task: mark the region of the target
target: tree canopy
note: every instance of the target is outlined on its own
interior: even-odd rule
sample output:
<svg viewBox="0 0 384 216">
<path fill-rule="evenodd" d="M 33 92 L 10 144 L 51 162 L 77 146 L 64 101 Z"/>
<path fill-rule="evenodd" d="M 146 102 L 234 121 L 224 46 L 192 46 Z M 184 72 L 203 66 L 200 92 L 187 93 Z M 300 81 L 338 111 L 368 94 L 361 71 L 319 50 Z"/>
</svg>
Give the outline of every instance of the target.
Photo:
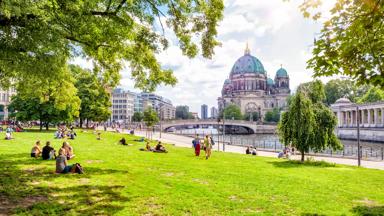
<svg viewBox="0 0 384 216">
<path fill-rule="evenodd" d="M 277 108 L 275 108 L 271 111 L 266 112 L 264 119 L 267 122 L 272 122 L 276 123 L 279 122 L 280 118 L 280 110 Z"/>
<path fill-rule="evenodd" d="M 238 106 L 234 104 L 231 104 L 226 107 L 225 107 L 223 111 L 219 113 L 221 114 L 219 116 L 222 120 L 223 118 L 233 120 L 231 119 L 237 120 L 241 120 L 242 118 L 242 114 L 240 109 L 239 106 Z"/>
<path fill-rule="evenodd" d="M 381 101 L 384 101 L 384 91 L 376 87 L 372 87 L 356 102 L 361 103 L 369 103 Z"/>
<path fill-rule="evenodd" d="M 84 119 L 93 121 L 100 122 L 108 120 L 111 115 L 110 107 L 111 107 L 110 95 L 103 84 L 102 80 L 95 75 L 92 71 L 83 69 L 78 66 L 70 65 L 70 68 L 73 76 L 76 81 L 75 86 L 77 89 L 77 94 L 81 101 L 81 104 L 79 112 L 80 126 L 81 128 L 83 123 Z"/>
<path fill-rule="evenodd" d="M 192 119 L 194 118 L 191 112 L 189 112 L 189 107 L 185 105 L 183 106 L 176 106 L 176 111 L 175 116 L 176 114 L 176 119 Z"/>
<path fill-rule="evenodd" d="M 159 122 L 159 118 L 157 112 L 150 107 L 149 107 L 144 111 L 143 116 L 143 120 L 146 124 L 147 127 L 152 127 L 157 123 Z"/>
<path fill-rule="evenodd" d="M 134 112 L 133 116 L 132 117 L 132 121 L 135 122 L 141 122 L 142 121 L 144 117 L 142 112 Z"/>
<path fill-rule="evenodd" d="M 336 150 L 342 147 L 334 132 L 337 124 L 337 120 L 336 117 L 331 110 L 322 103 L 324 97 L 324 91 L 319 93 L 319 90 L 324 89 L 321 82 L 315 81 L 316 82 L 305 83 L 298 87 L 297 92 L 289 101 L 288 111 L 283 112 L 281 119 L 278 126 L 279 137 L 284 144 L 288 146 L 291 145 L 296 148 L 301 152 L 301 161 L 304 161 L 304 154 L 312 150 L 316 152 L 320 151 L 328 147 Z"/>
<path fill-rule="evenodd" d="M 308 62 L 308 67 L 314 69 L 315 76 L 346 75 L 356 80 L 361 84 L 365 83 L 375 85 L 384 88 L 384 1 L 380 0 L 361 1 L 337 0 L 334 6 L 331 10 L 331 16 L 324 23 L 320 34 L 315 40 L 314 48 L 312 52 L 313 56 Z M 319 7 L 320 1 L 305 0 L 301 7 L 305 16 L 310 17 L 309 10 Z M 317 19 L 321 17 L 320 13 L 316 13 L 311 17 Z"/>
<path fill-rule="evenodd" d="M 113 86 L 119 81 L 119 71 L 127 64 L 136 87 L 151 91 L 158 85 L 163 83 L 173 85 L 177 82 L 171 70 L 162 68 L 156 58 L 156 54 L 167 48 L 171 37 L 165 35 L 164 24 L 173 32 L 184 55 L 194 58 L 200 51 L 205 58 L 211 58 L 214 53 L 214 49 L 219 43 L 216 39 L 218 22 L 222 19 L 224 7 L 223 0 L 210 0 L 206 1 L 196 0 L 189 1 L 177 0 L 75 0 L 71 1 L 53 0 L 13 0 L 9 1 L 0 1 L 0 81 L 3 87 L 12 79 L 17 80 L 32 75 L 43 79 L 49 76 L 63 72 L 67 66 L 69 60 L 75 57 L 83 57 L 91 62 L 95 73 L 102 77 L 106 85 Z"/>
</svg>

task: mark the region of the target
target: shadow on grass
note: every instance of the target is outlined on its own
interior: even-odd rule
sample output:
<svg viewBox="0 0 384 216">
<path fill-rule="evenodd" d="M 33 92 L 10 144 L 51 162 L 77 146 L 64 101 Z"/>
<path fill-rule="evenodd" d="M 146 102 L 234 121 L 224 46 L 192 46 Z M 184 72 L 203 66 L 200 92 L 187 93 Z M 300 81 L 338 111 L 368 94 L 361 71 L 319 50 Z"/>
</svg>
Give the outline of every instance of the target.
<svg viewBox="0 0 384 216">
<path fill-rule="evenodd" d="M 118 173 L 127 174 L 127 171 L 108 169 L 103 169 L 92 167 L 85 167 L 86 174 L 82 175 L 74 174 L 54 174 L 55 161 L 48 165 L 45 161 L 29 158 L 24 154 L 8 154 L 6 155 L 0 155 L 0 215 L 18 214 L 25 215 L 71 215 L 75 214 L 86 215 L 111 215 L 116 213 L 124 208 L 124 202 L 128 202 L 129 198 L 122 196 L 120 192 L 124 189 L 124 186 L 116 185 L 89 185 L 89 179 L 99 175 L 106 175 Z M 68 186 L 61 184 L 52 185 L 56 178 L 64 178 L 71 180 L 72 185 Z M 23 165 L 31 165 L 33 167 L 23 168 Z"/>
<path fill-rule="evenodd" d="M 308 161 L 308 160 L 303 162 L 296 160 L 286 160 L 282 161 L 278 161 L 268 162 L 276 167 L 283 168 L 296 168 L 305 166 L 312 167 L 318 167 L 322 168 L 327 167 L 336 167 L 336 164 L 323 161 Z"/>
<path fill-rule="evenodd" d="M 384 216 L 384 206 L 356 206 L 351 210 L 354 215 L 363 216 Z"/>
</svg>

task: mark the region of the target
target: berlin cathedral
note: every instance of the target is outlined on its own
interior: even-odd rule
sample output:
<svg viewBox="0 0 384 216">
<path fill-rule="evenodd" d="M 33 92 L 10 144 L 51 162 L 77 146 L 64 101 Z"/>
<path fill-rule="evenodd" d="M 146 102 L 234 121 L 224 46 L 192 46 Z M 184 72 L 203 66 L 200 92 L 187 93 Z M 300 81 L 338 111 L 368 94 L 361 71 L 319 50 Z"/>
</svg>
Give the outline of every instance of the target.
<svg viewBox="0 0 384 216">
<path fill-rule="evenodd" d="M 289 79 L 287 71 L 283 68 L 278 69 L 274 78 L 273 79 L 269 77 L 260 60 L 250 54 L 250 50 L 247 45 L 244 55 L 237 60 L 233 66 L 228 79 L 225 80 L 222 90 L 221 97 L 218 98 L 218 106 L 220 111 L 230 104 L 235 104 L 240 107 L 242 114 L 259 112 L 259 116 L 263 117 L 265 113 L 276 108 L 284 108 L 287 104 L 287 99 L 290 94 Z"/>
</svg>

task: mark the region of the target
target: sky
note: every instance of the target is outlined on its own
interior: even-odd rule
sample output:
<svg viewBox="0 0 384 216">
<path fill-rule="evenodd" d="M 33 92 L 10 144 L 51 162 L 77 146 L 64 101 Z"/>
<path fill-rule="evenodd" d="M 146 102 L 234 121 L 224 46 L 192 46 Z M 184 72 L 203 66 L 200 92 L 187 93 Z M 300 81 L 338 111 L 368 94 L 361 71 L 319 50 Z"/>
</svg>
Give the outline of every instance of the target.
<svg viewBox="0 0 384 216">
<path fill-rule="evenodd" d="M 269 77 L 273 79 L 277 70 L 282 66 L 289 72 L 291 90 L 295 90 L 299 84 L 311 80 L 312 71 L 306 68 L 306 62 L 311 56 L 314 39 L 321 29 L 321 21 L 316 21 L 304 18 L 298 7 L 303 0 L 224 0 L 225 5 L 224 18 L 220 23 L 218 29 L 218 40 L 223 44 L 215 49 L 215 54 L 212 59 L 205 59 L 201 56 L 191 59 L 182 55 L 174 35 L 167 28 L 165 34 L 171 39 L 169 48 L 157 56 L 163 68 L 172 69 L 179 82 L 173 87 L 169 86 L 159 86 L 155 93 L 171 100 L 175 106 L 180 105 L 189 105 L 190 111 L 200 113 L 201 105 L 207 104 L 209 109 L 213 106 L 217 107 L 217 98 L 221 96 L 221 91 L 224 80 L 228 78 L 231 68 L 238 58 L 244 55 L 247 41 L 252 54 L 261 61 Z M 133 88 L 134 84 L 130 77 L 129 69 L 121 70 L 122 77 L 119 87 L 136 92 L 141 91 Z M 328 11 L 334 0 L 325 0 L 321 10 Z M 82 64 L 83 60 L 76 60 L 75 63 Z"/>
</svg>

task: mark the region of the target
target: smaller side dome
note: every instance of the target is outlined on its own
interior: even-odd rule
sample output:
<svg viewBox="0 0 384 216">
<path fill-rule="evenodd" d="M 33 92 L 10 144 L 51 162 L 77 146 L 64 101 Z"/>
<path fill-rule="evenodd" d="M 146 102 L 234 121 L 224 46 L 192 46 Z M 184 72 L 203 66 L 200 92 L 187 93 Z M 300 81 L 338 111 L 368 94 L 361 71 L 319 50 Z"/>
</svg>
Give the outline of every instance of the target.
<svg viewBox="0 0 384 216">
<path fill-rule="evenodd" d="M 276 73 L 276 77 L 288 77 L 288 73 L 287 72 L 284 68 L 280 68 Z"/>
<path fill-rule="evenodd" d="M 231 80 L 230 79 L 226 79 L 224 83 L 224 85 L 226 85 L 231 84 Z"/>
<path fill-rule="evenodd" d="M 342 97 L 344 98 L 338 98 L 340 99 L 336 100 L 335 104 L 351 104 L 352 103 L 348 98 Z"/>
<path fill-rule="evenodd" d="M 267 85 L 270 86 L 274 85 L 274 81 L 270 78 L 268 78 L 267 81 Z"/>
</svg>

